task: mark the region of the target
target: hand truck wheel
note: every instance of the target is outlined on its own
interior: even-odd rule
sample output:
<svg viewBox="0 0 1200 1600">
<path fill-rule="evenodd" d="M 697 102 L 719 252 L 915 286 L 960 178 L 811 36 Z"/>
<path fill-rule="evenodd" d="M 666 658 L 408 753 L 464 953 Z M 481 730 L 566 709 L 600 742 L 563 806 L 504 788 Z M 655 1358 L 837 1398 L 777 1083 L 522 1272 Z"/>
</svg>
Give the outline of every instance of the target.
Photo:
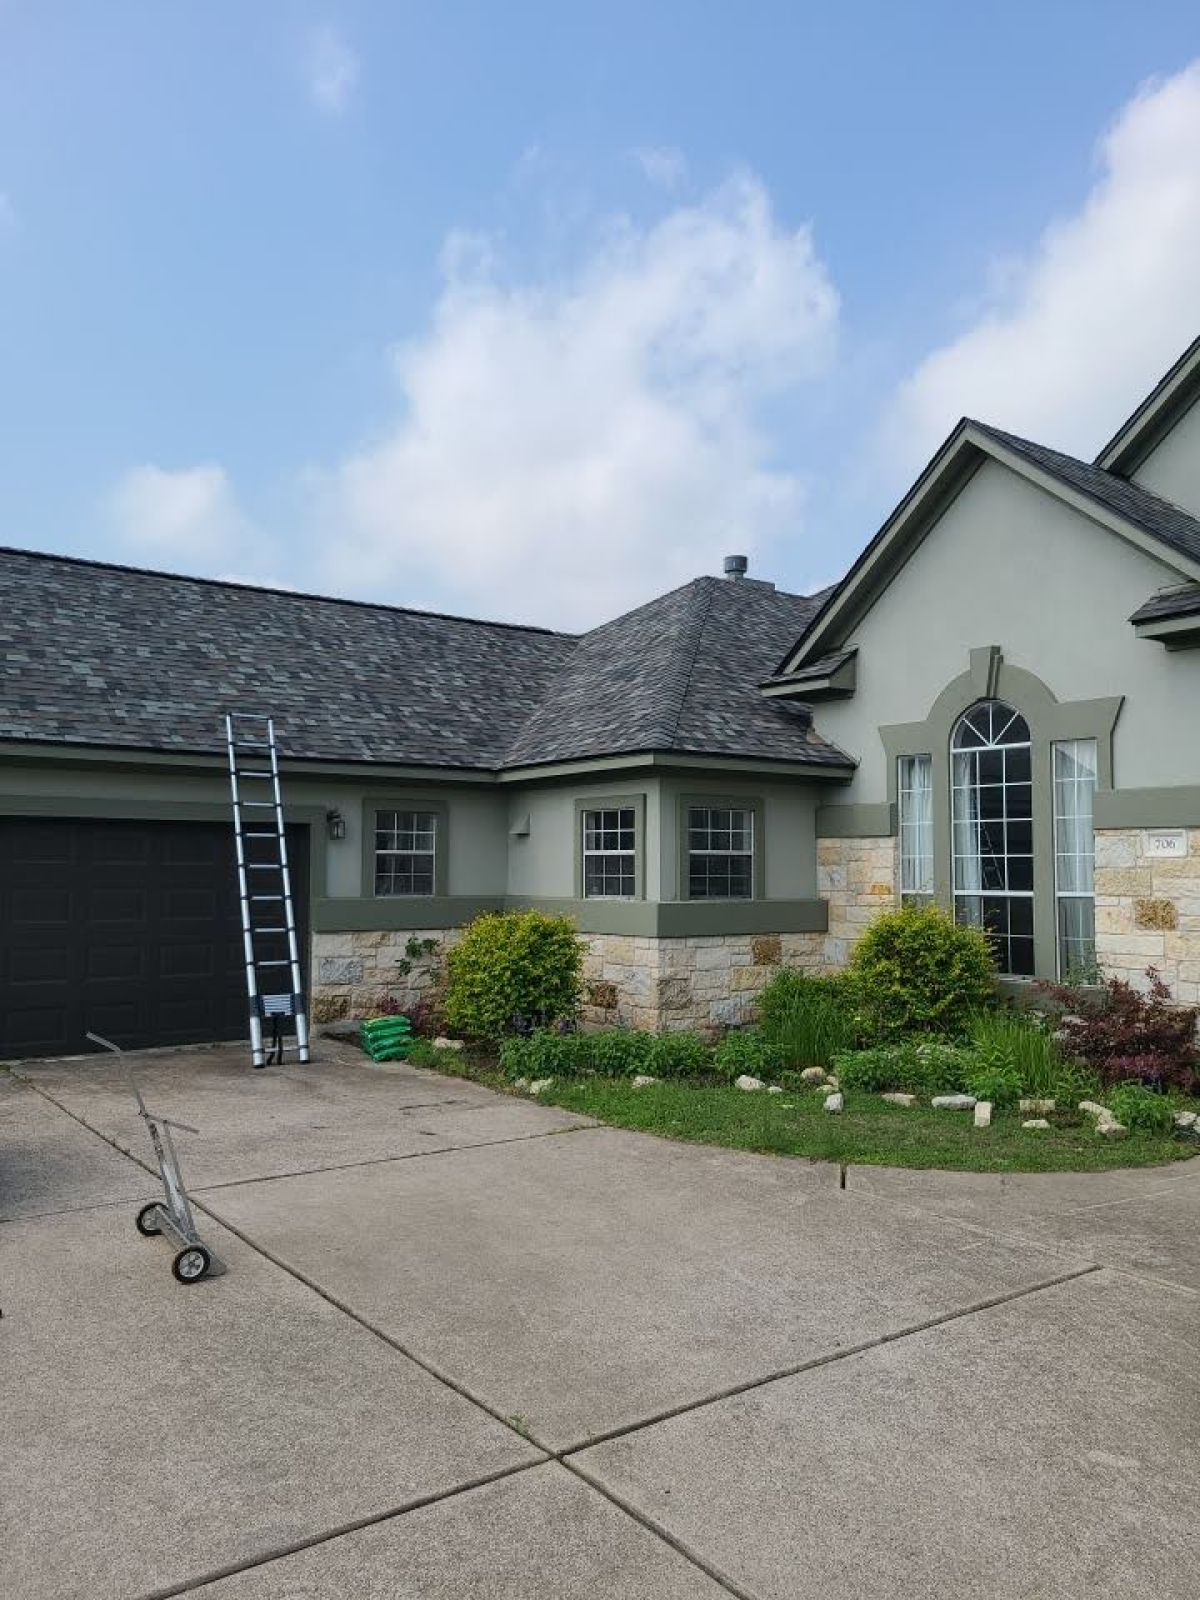
<svg viewBox="0 0 1200 1600">
<path fill-rule="evenodd" d="M 172 1266 L 173 1275 L 180 1283 L 191 1283 L 199 1280 L 205 1276 L 211 1264 L 210 1252 L 201 1244 L 186 1246 L 175 1256 Z"/>
<path fill-rule="evenodd" d="M 159 1202 L 152 1202 L 143 1206 L 136 1215 L 135 1224 L 139 1233 L 147 1237 L 160 1235 L 162 1229 L 154 1222 L 155 1216 L 159 1209 Z"/>
</svg>

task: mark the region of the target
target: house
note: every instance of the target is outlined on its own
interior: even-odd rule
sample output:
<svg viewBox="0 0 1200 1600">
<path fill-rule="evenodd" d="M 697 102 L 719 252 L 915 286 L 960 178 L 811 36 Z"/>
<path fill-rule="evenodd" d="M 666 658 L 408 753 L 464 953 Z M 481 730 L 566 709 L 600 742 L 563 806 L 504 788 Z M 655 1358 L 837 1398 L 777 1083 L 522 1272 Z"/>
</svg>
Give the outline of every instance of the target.
<svg viewBox="0 0 1200 1600">
<path fill-rule="evenodd" d="M 782 593 L 731 557 L 728 577 L 702 577 L 580 637 L 11 550 L 0 554 L 0 1057 L 77 1051 L 89 1027 L 132 1047 L 242 1036 L 245 1008 L 223 738 L 225 711 L 271 712 L 279 727 L 300 923 L 317 1021 L 368 1010 L 382 991 L 407 995 L 423 970 L 405 971 L 410 940 L 447 936 L 483 909 L 534 906 L 573 914 L 587 943 L 588 1020 L 702 1028 L 741 1020 L 776 964 L 836 970 L 862 928 L 886 905 L 937 900 L 991 932 L 1001 967 L 1015 982 L 1095 969 L 1136 976 L 1154 963 L 1182 1000 L 1200 1001 L 1200 339 L 1090 463 L 964 419 L 839 585 L 812 598 Z"/>
</svg>

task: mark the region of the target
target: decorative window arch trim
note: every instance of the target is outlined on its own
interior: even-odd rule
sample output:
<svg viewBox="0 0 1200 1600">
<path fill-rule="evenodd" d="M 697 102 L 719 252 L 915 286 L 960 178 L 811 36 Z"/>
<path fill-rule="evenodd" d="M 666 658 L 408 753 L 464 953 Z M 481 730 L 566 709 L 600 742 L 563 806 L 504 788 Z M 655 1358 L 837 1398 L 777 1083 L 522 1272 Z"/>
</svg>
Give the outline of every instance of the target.
<svg viewBox="0 0 1200 1600">
<path fill-rule="evenodd" d="M 1123 703 L 1123 696 L 1060 702 L 1039 676 L 1005 662 L 998 645 L 971 649 L 969 669 L 954 679 L 940 692 L 923 721 L 880 726 L 879 733 L 887 756 L 888 806 L 896 808 L 898 761 L 904 755 L 930 754 L 933 772 L 934 899 L 949 909 L 953 904 L 950 803 L 950 737 L 962 714 L 981 699 L 999 698 L 1020 711 L 1028 723 L 1033 747 L 1034 839 L 1034 882 L 1049 886 L 1055 879 L 1051 745 L 1069 739 L 1095 739 L 1097 747 L 1099 791 L 1113 789 L 1112 737 Z M 1035 962 L 1038 973 L 1048 976 L 1056 972 L 1057 948 L 1056 911 L 1053 892 L 1035 895 Z"/>
</svg>

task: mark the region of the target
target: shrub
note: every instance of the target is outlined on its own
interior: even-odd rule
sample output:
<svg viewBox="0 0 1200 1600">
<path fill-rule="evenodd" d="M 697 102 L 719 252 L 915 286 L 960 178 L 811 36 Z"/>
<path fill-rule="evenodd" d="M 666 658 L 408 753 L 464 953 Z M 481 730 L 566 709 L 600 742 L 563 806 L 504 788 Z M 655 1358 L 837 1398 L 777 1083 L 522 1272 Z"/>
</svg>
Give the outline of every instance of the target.
<svg viewBox="0 0 1200 1600">
<path fill-rule="evenodd" d="M 1155 1092 L 1139 1081 L 1126 1081 L 1116 1084 L 1107 1097 L 1107 1105 L 1118 1121 L 1132 1131 L 1157 1135 L 1168 1135 L 1172 1131 L 1174 1112 L 1171 1102 L 1165 1095 Z"/>
<path fill-rule="evenodd" d="M 626 1028 L 607 1030 L 580 1036 L 590 1069 L 601 1076 L 618 1077 L 650 1073 L 654 1039 L 652 1035 Z"/>
<path fill-rule="evenodd" d="M 866 1050 L 845 1053 L 835 1057 L 832 1064 L 843 1089 L 867 1092 L 904 1091 L 928 1095 L 961 1091 L 972 1060 L 969 1051 L 937 1040 L 880 1046 Z"/>
<path fill-rule="evenodd" d="M 1122 979 L 1110 978 L 1099 993 L 1047 985 L 1044 990 L 1067 1011 L 1059 1020 L 1059 1037 L 1066 1052 L 1090 1066 L 1107 1084 L 1130 1079 L 1191 1091 L 1200 1085 L 1200 1070 L 1196 1044 L 1197 1008 L 1173 1005 L 1170 990 L 1153 967 L 1147 969 L 1148 989 L 1144 994 Z"/>
<path fill-rule="evenodd" d="M 783 1049 L 757 1029 L 746 1029 L 729 1033 L 717 1046 L 714 1052 L 712 1065 L 717 1075 L 730 1082 L 743 1075 L 767 1079 L 777 1078 L 786 1066 L 787 1058 Z"/>
<path fill-rule="evenodd" d="M 998 1108 L 1013 1107 L 1021 1097 L 1025 1087 L 1021 1076 L 1012 1059 L 1003 1046 L 989 1046 L 974 1053 L 974 1058 L 965 1075 L 966 1091 L 980 1100 L 988 1101 Z"/>
<path fill-rule="evenodd" d="M 444 1010 L 447 1026 L 467 1038 L 495 1044 L 507 1034 L 574 1018 L 579 1005 L 582 970 L 582 947 L 570 920 L 530 911 L 486 914 L 469 923 L 462 938 L 447 954 Z"/>
<path fill-rule="evenodd" d="M 851 1048 L 857 1041 L 854 991 L 844 976 L 811 977 L 789 968 L 781 968 L 765 987 L 758 1000 L 759 1034 L 779 1047 L 786 1065 L 827 1067 L 835 1053 Z"/>
<path fill-rule="evenodd" d="M 1001 1062 L 1017 1075 L 1022 1093 L 1035 1098 L 1052 1097 L 1055 1080 L 1061 1068 L 1061 1056 L 1053 1036 L 1050 1020 L 1041 1012 L 1019 1012 L 1007 1007 L 978 1012 L 971 1020 L 970 1035 L 972 1047 L 981 1058 L 994 1062 Z"/>
<path fill-rule="evenodd" d="M 859 1009 L 872 1036 L 885 1040 L 918 1033 L 946 1038 L 962 1037 L 968 1030 L 972 1015 L 993 1001 L 994 960 L 988 940 L 979 928 L 959 925 L 942 909 L 905 907 L 883 914 L 867 929 L 853 951 L 850 966 Z"/>
<path fill-rule="evenodd" d="M 540 1030 L 526 1036 L 511 1036 L 504 1040 L 500 1048 L 499 1065 L 501 1073 L 509 1079 L 577 1076 L 589 1069 L 583 1048 L 584 1036 Z"/>
<path fill-rule="evenodd" d="M 653 1075 L 665 1078 L 683 1078 L 700 1076 L 713 1071 L 713 1049 L 702 1036 L 695 1032 L 680 1031 L 665 1033 L 651 1039 L 650 1065 L 647 1070 Z"/>
<path fill-rule="evenodd" d="M 1074 1109 L 1084 1100 L 1098 1101 L 1103 1091 L 1102 1081 L 1098 1073 L 1078 1062 L 1066 1062 L 1059 1067 L 1049 1089 L 1047 1097 L 1054 1098 L 1058 1107 Z"/>
</svg>

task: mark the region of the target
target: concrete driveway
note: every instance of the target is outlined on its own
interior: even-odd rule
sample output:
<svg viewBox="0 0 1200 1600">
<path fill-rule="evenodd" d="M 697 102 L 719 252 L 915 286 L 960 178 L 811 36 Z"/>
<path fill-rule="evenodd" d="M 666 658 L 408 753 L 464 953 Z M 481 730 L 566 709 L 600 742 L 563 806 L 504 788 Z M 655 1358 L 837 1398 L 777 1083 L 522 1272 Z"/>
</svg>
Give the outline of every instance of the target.
<svg viewBox="0 0 1200 1600">
<path fill-rule="evenodd" d="M 25 1600 L 196 1595 L 215 1600 L 484 1596 L 503 1600 L 938 1597 L 1188 1600 L 1200 1590 L 1195 1508 L 1200 1487 L 1200 1164 L 1108 1176 L 998 1178 L 851 1169 L 843 1189 L 836 1168 L 665 1143 L 401 1066 L 374 1068 L 351 1048 L 323 1042 L 320 1062 L 252 1073 L 240 1048 L 136 1057 L 151 1107 L 202 1129 L 184 1142 L 185 1169 L 228 1275 L 185 1288 L 171 1279 L 167 1244 L 134 1233 L 136 1203 L 154 1195 L 145 1136 L 114 1066 L 95 1060 L 23 1064 L 0 1078 L 0 1562 L 4 1591 Z"/>
</svg>

